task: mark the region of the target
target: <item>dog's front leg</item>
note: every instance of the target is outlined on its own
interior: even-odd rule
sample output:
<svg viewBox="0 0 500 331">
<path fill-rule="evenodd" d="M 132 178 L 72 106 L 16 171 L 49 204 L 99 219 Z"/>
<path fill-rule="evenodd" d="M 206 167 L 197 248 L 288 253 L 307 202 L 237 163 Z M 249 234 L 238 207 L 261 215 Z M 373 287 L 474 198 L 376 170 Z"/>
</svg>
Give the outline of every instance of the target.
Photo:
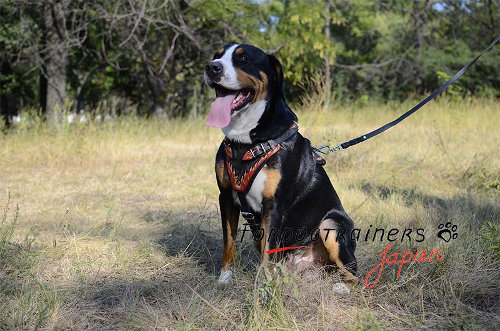
<svg viewBox="0 0 500 331">
<path fill-rule="evenodd" d="M 218 282 L 222 284 L 227 284 L 230 282 L 232 274 L 232 269 L 234 265 L 234 261 L 236 250 L 236 237 L 238 225 L 239 213 L 240 212 L 239 208 L 235 203 L 232 196 L 231 191 L 222 191 L 219 196 L 219 202 L 221 214 L 223 234 L 223 247 L 222 268 Z"/>
<path fill-rule="evenodd" d="M 272 197 L 264 198 L 262 203 L 263 207 L 262 210 L 261 227 L 262 239 L 255 245 L 260 254 L 261 260 L 261 265 L 265 267 L 268 263 L 270 259 L 270 256 L 267 252 L 278 247 L 278 239 L 277 231 L 279 227 L 279 223 L 281 219 L 281 215 L 279 215 L 274 209 L 274 203 Z"/>
</svg>

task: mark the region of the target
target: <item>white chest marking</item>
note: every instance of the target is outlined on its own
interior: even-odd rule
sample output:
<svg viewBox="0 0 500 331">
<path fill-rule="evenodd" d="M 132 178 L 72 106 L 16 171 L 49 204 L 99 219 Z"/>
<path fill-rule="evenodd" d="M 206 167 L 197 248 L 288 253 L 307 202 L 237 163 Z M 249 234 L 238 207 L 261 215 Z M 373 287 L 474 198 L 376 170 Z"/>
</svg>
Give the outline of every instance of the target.
<svg viewBox="0 0 500 331">
<path fill-rule="evenodd" d="M 231 120 L 228 126 L 222 128 L 223 133 L 230 139 L 238 141 L 242 143 L 251 143 L 250 135 L 250 131 L 256 127 L 266 107 L 267 101 L 265 100 L 260 100 L 248 105 L 231 115 Z"/>
<path fill-rule="evenodd" d="M 266 173 L 261 170 L 256 176 L 254 181 L 249 191 L 246 195 L 246 199 L 249 206 L 254 212 L 261 212 L 262 206 L 262 200 L 263 198 L 262 193 L 264 189 L 264 185 L 267 178 Z"/>
</svg>

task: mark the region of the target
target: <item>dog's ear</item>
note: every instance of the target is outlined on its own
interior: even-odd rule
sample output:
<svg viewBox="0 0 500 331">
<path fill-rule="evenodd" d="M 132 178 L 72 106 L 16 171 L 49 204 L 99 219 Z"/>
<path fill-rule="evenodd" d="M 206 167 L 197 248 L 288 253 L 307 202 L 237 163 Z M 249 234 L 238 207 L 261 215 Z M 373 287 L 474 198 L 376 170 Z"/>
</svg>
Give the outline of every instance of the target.
<svg viewBox="0 0 500 331">
<path fill-rule="evenodd" d="M 284 97 L 284 79 L 283 70 L 281 64 L 277 58 L 273 55 L 272 54 L 268 54 L 269 62 L 270 65 L 275 74 L 277 87 L 278 87 L 278 90 L 282 97 Z"/>
</svg>

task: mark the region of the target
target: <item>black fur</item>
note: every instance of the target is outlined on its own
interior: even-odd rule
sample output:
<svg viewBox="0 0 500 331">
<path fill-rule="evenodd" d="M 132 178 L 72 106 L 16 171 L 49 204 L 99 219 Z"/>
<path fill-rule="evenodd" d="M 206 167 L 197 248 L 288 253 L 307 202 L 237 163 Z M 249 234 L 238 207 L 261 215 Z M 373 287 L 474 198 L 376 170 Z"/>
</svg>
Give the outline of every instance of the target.
<svg viewBox="0 0 500 331">
<path fill-rule="evenodd" d="M 295 232 L 304 228 L 307 234 L 301 241 L 294 236 L 290 238 L 284 238 L 276 235 L 269 238 L 269 249 L 292 246 L 310 245 L 315 237 L 310 234 L 317 233 L 320 222 L 326 218 L 332 219 L 338 228 L 350 233 L 354 226 L 352 221 L 345 212 L 340 200 L 323 167 L 315 162 L 311 145 L 308 139 L 297 133 L 289 139 L 281 144 L 281 149 L 268 160 L 267 167 L 273 169 L 279 169 L 281 177 L 278 187 L 273 197 L 262 201 L 262 213 L 259 209 L 253 211 L 256 216 L 255 228 L 259 228 L 259 223 L 263 214 L 270 214 L 270 229 L 276 229 L 281 235 L 286 227 Z M 284 86 L 283 71 L 280 63 L 276 57 L 265 53 L 256 47 L 248 45 L 238 45 L 244 49 L 245 58 L 240 60 L 239 55 L 233 54 L 233 65 L 247 73 L 261 79 L 260 72 L 264 72 L 269 80 L 267 91 L 267 106 L 258 124 L 250 133 L 252 144 L 233 144 L 242 150 L 250 148 L 253 144 L 269 140 L 278 136 L 290 128 L 297 118 L 293 111 L 287 105 L 284 96 Z M 339 256 L 346 268 L 356 275 L 356 260 L 354 254 L 356 243 L 347 236 L 338 240 L 340 248 Z M 221 192 L 221 213 L 227 208 L 227 204 L 233 205 L 231 189 L 219 184 Z M 216 155 L 216 162 L 224 162 L 225 156 L 223 144 Z M 274 258 L 279 260 L 284 254 L 277 254 Z M 220 54 L 216 53 L 214 59 L 220 58 Z M 226 45 L 224 49 L 226 50 L 232 45 Z M 223 214 L 223 226 L 226 219 Z"/>
</svg>

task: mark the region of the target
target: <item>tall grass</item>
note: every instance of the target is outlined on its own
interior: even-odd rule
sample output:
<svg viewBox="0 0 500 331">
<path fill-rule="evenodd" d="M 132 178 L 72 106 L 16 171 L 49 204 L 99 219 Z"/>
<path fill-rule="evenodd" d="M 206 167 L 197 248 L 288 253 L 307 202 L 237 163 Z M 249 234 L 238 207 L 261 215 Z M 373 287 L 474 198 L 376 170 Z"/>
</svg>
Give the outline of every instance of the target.
<svg viewBox="0 0 500 331">
<path fill-rule="evenodd" d="M 339 295 L 331 290 L 339 275 L 316 271 L 300 277 L 283 270 L 271 277 L 258 267 L 258 262 L 249 237 L 239 244 L 234 282 L 228 287 L 216 286 L 222 243 L 213 164 L 216 150 L 222 139 L 220 131 L 205 127 L 202 120 L 157 122 L 138 118 L 118 118 L 112 121 L 66 124 L 57 132 L 40 123 L 15 128 L 0 137 L 0 196 L 10 195 L 8 212 L 2 213 L 0 289 L 0 329 L 148 330 L 291 329 L 334 330 L 399 329 L 495 329 L 500 321 L 500 264 L 490 240 L 483 224 L 500 225 L 500 130 L 500 102 L 494 99 L 468 99 L 459 101 L 448 98 L 440 98 L 388 132 L 360 145 L 326 157 L 326 169 L 347 211 L 358 227 L 377 226 L 387 228 L 425 228 L 425 246 L 412 242 L 394 242 L 390 252 L 424 249 L 440 249 L 445 258 L 441 263 L 412 263 L 404 266 L 400 278 L 396 280 L 397 266 L 386 267 L 378 284 L 372 291 L 356 286 L 349 295 Z M 367 132 L 394 118 L 412 106 L 413 102 L 378 104 L 368 102 L 324 107 L 313 99 L 293 108 L 299 115 L 300 132 L 317 145 L 338 143 Z M 385 248 L 386 242 L 358 242 L 357 255 L 362 278 L 379 262 L 378 254 Z M 435 236 L 439 225 L 448 222 L 458 226 L 458 238 L 447 243 Z M 11 206 L 19 204 L 19 214 Z"/>
</svg>

